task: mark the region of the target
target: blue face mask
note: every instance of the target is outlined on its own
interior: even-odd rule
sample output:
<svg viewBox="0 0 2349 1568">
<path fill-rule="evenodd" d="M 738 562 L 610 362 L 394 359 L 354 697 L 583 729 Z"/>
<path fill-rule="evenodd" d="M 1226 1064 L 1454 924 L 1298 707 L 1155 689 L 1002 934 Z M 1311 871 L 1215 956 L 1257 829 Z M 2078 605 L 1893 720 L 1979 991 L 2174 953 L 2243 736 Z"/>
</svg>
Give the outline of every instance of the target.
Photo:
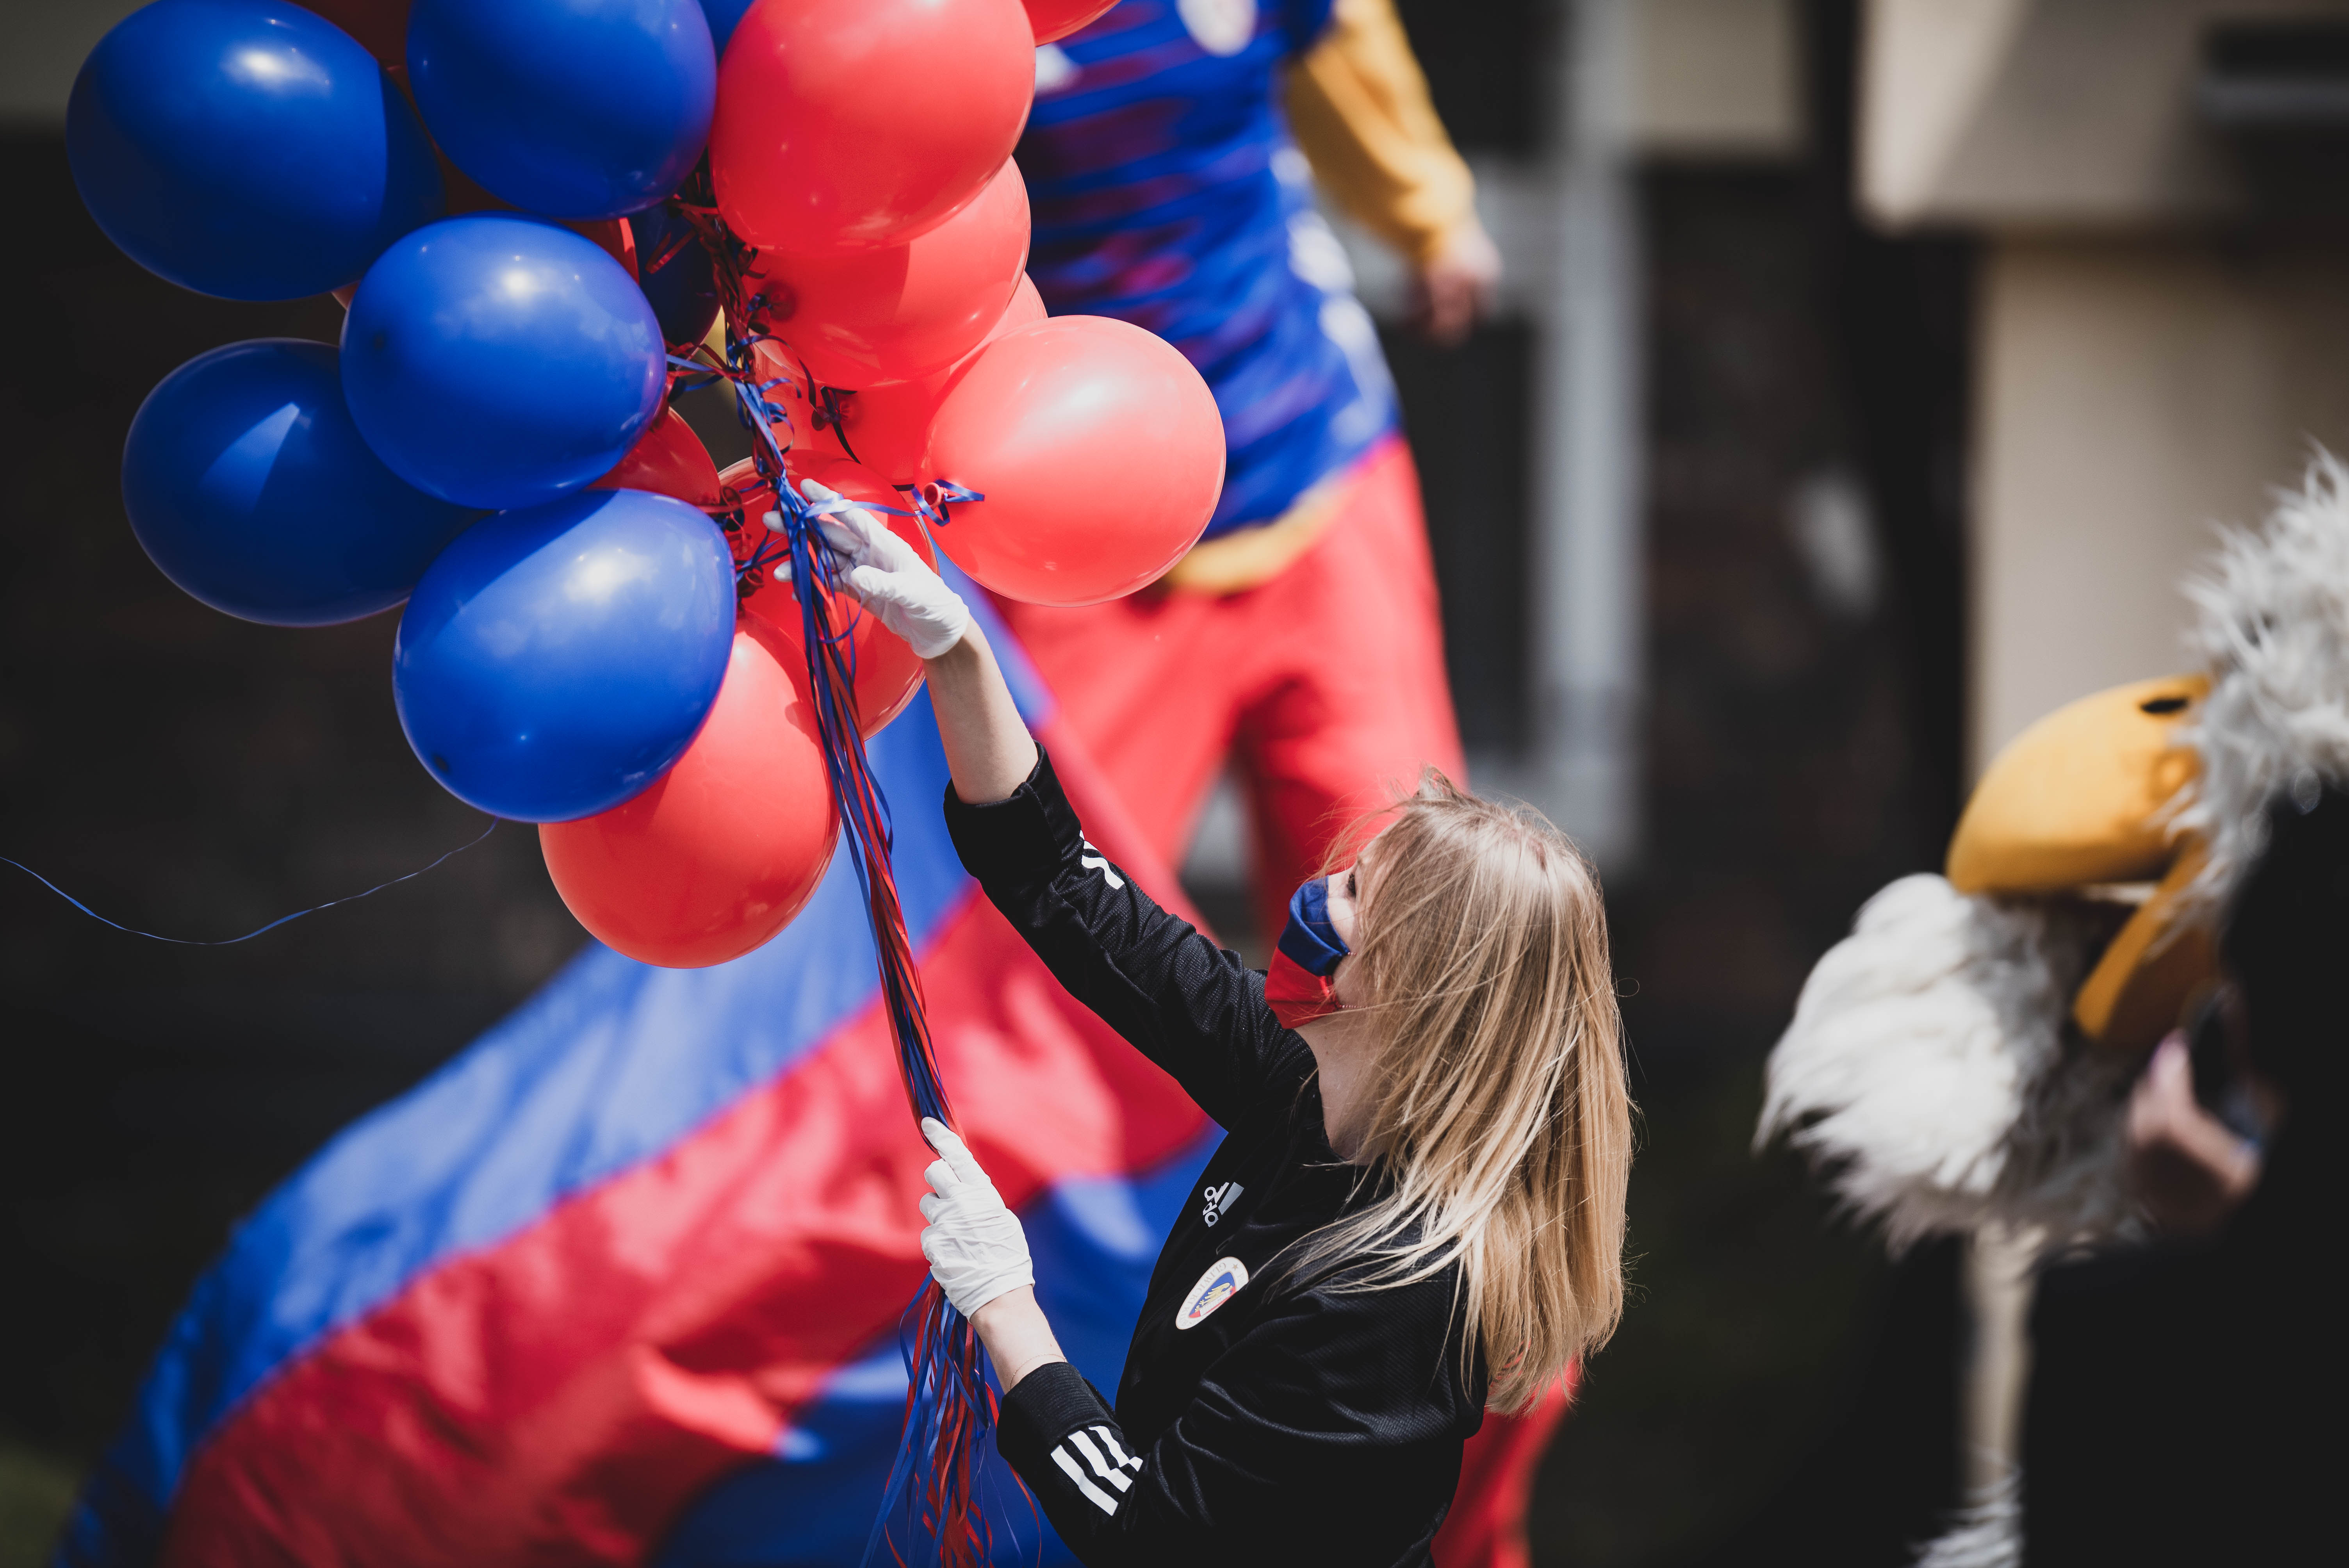
<svg viewBox="0 0 2349 1568">
<path fill-rule="evenodd" d="M 1288 922 L 1276 945 L 1302 969 L 1314 975 L 1327 977 L 1350 951 L 1329 919 L 1329 878 L 1320 877 L 1303 882 L 1291 896 Z"/>
<path fill-rule="evenodd" d="M 1328 878 L 1316 878 L 1300 884 L 1290 900 L 1288 920 L 1278 940 L 1267 982 L 1267 998 L 1281 1025 L 1290 1028 L 1340 1009 L 1329 978 L 1350 950 L 1330 923 L 1328 908 Z"/>
</svg>

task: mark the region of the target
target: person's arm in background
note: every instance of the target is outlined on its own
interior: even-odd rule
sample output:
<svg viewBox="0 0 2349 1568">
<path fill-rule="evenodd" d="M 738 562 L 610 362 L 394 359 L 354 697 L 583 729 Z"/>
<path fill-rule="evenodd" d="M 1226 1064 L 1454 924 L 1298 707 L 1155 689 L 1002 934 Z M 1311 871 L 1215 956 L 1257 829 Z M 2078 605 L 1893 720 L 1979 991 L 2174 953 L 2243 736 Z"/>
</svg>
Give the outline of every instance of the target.
<svg viewBox="0 0 2349 1568">
<path fill-rule="evenodd" d="M 2175 1235 L 2206 1237 L 2219 1230 L 2258 1186 L 2262 1168 L 2261 1146 L 2214 1115 L 2197 1099 L 2191 1049 L 2185 1031 L 2174 1031 L 2158 1045 L 2131 1091 L 2124 1126 L 2131 1187 L 2157 1226 Z M 2252 1092 L 2264 1111 L 2257 1120 L 2276 1120 L 2274 1091 L 2253 1075 L 2244 1075 L 2259 1087 Z"/>
<path fill-rule="evenodd" d="M 1433 107 L 1425 82 L 1391 0 L 1336 0 L 1329 30 L 1289 70 L 1286 102 L 1293 133 L 1319 182 L 1344 211 L 1401 253 L 1414 270 L 1414 324 L 1438 343 L 1456 344 L 1491 306 L 1501 258 L 1474 210 L 1474 177 L 1451 142 Z"/>
</svg>

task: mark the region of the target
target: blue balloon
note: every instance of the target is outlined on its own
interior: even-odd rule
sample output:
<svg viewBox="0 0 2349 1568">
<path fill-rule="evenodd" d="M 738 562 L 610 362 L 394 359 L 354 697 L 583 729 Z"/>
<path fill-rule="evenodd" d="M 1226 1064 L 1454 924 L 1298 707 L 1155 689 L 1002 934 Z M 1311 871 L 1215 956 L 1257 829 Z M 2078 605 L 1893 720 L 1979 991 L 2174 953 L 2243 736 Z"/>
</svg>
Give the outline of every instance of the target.
<svg viewBox="0 0 2349 1568">
<path fill-rule="evenodd" d="M 543 822 L 582 818 L 620 804 L 656 780 L 688 746 L 716 699 L 730 655 L 737 603 L 731 554 L 715 522 L 688 504 L 646 491 L 594 491 L 482 519 L 438 557 L 411 598 L 398 627 L 393 673 L 398 711 L 410 744 L 438 781 L 465 802 L 502 818 Z"/>
<path fill-rule="evenodd" d="M 342 29 L 293 5 L 266 0 L 158 0 L 112 28 L 91 53 L 75 83 L 67 107 L 67 148 L 77 187 L 101 230 L 137 262 L 171 282 L 201 293 L 243 300 L 279 300 L 323 293 L 354 282 L 389 242 L 444 211 L 443 187 L 429 144 L 406 100 L 375 60 Z"/>
<path fill-rule="evenodd" d="M 717 52 L 721 59 L 728 42 L 742 17 L 751 6 L 753 0 L 699 0 Z"/>
<path fill-rule="evenodd" d="M 408 481 L 447 500 L 491 510 L 531 505 L 584 487 L 613 469 L 659 410 L 666 387 L 666 349 L 653 309 L 626 271 L 596 244 L 551 223 L 509 214 L 477 214 L 438 222 L 397 242 L 367 274 L 356 293 L 344 325 L 342 377 L 352 417 L 376 452 Z"/>
<path fill-rule="evenodd" d="M 426 495 L 397 478 L 364 442 L 346 410 L 335 348 L 323 343 L 267 338 L 217 348 L 179 367 L 150 393 L 132 423 L 123 459 L 123 498 L 133 531 L 153 562 L 179 587 L 215 609 L 252 621 L 287 626 L 322 625 L 357 619 L 393 606 L 408 596 L 438 552 L 478 514 Z"/>
<path fill-rule="evenodd" d="M 692 227 L 675 208 L 664 203 L 628 215 L 637 255 L 639 286 L 656 313 L 667 344 L 689 346 L 704 340 L 720 309 L 714 263 Z"/>
<path fill-rule="evenodd" d="M 616 218 L 670 193 L 692 169 L 707 139 L 715 103 L 717 67 L 709 26 L 696 0 L 417 0 L 410 13 L 406 57 L 419 108 L 437 141 L 456 165 L 493 194 L 530 211 L 573 220 Z"/>
</svg>

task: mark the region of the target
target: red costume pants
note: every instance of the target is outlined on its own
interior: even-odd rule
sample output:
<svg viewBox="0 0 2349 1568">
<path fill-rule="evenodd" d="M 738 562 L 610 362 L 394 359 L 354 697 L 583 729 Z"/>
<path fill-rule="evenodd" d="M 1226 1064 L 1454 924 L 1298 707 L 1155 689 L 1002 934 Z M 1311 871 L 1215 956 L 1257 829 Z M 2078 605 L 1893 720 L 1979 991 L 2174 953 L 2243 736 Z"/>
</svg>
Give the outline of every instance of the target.
<svg viewBox="0 0 2349 1568">
<path fill-rule="evenodd" d="M 1293 887 L 1319 872 L 1344 830 L 1409 791 L 1428 765 L 1464 781 L 1464 765 L 1444 664 L 1439 606 L 1415 470 L 1404 442 L 1393 437 L 1364 455 L 1345 480 L 1337 515 L 1295 562 L 1262 585 L 1224 594 L 1159 589 L 1079 610 L 1003 603 L 999 606 L 1095 761 L 1168 864 L 1181 864 L 1207 792 L 1228 756 L 1236 763 L 1253 816 L 1259 917 L 1268 938 L 1280 930 Z M 1521 1568 L 1527 1561 L 1523 1520 L 1533 1469 L 1568 1402 L 1564 1384 L 1525 1418 L 1491 1415 L 1467 1449 L 1453 1511 L 1434 1546 L 1438 1568 Z"/>
</svg>

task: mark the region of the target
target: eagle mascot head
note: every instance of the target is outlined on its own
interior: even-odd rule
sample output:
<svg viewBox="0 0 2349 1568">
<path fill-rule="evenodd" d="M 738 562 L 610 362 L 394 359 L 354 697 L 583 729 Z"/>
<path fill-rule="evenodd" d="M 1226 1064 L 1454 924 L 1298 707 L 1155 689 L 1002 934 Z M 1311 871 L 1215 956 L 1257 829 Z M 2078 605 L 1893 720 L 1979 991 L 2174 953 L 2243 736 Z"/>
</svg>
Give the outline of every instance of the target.
<svg viewBox="0 0 2349 1568">
<path fill-rule="evenodd" d="M 2260 528 L 2229 532 L 2186 590 L 2197 611 L 2188 674 L 2137 682 L 2085 698 L 2040 719 L 1993 759 L 1966 805 L 1940 875 L 1915 874 L 1887 885 L 1860 910 L 1851 934 L 1820 959 L 1770 1060 L 1758 1142 L 1783 1136 L 1813 1161 L 1839 1199 L 1899 1248 L 1924 1236 L 2000 1226 L 2056 1248 L 2126 1238 L 2141 1226 L 2122 1140 L 2128 1090 L 2149 1052 L 2170 1031 L 2222 1017 L 2230 1004 L 2220 944 L 2230 906 L 2261 856 L 2277 801 L 2311 810 L 2326 791 L 2349 788 L 2349 469 L 2323 453 Z"/>
</svg>

